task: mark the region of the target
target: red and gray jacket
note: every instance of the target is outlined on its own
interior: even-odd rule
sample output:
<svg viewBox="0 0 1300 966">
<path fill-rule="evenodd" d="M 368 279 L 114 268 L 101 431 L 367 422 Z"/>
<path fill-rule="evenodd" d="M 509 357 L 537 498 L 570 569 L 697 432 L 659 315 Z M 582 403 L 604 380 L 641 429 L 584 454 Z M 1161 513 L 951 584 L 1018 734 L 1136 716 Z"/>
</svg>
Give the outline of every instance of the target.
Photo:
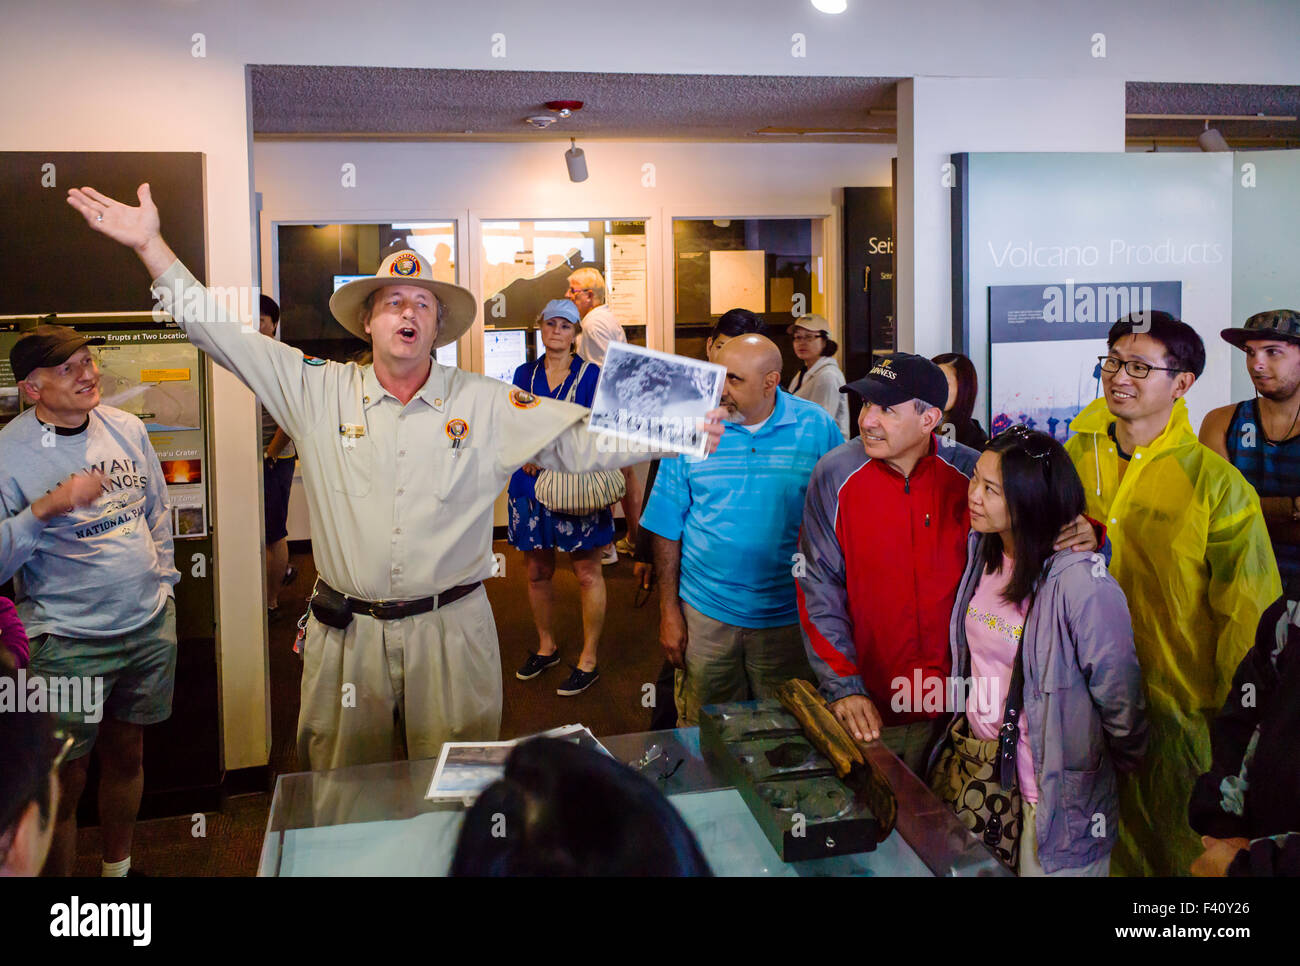
<svg viewBox="0 0 1300 966">
<path fill-rule="evenodd" d="M 896 678 L 947 678 L 951 665 L 947 626 L 965 565 L 969 524 L 967 489 L 979 453 L 948 439 L 933 436 L 930 450 L 906 478 L 882 461 L 869 459 L 857 438 L 827 453 L 816 465 L 807 490 L 800 541 L 804 573 L 796 579 L 800 620 L 809 659 L 819 679 L 821 693 L 831 702 L 857 693 L 870 696 L 886 726 L 939 717 L 942 711 L 892 711 L 890 700 Z"/>
</svg>

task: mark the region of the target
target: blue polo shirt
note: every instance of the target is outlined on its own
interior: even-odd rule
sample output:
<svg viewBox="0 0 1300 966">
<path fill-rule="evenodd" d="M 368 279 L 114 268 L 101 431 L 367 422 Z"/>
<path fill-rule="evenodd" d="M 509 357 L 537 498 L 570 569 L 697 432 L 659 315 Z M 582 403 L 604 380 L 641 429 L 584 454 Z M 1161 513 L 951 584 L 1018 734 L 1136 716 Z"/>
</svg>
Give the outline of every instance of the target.
<svg viewBox="0 0 1300 966">
<path fill-rule="evenodd" d="M 683 456 L 662 460 L 640 525 L 669 540 L 681 539 L 680 598 L 708 617 L 737 627 L 766 628 L 798 623 L 793 567 L 807 484 L 818 459 L 845 441 L 836 423 L 821 406 L 778 390 L 773 413 L 755 434 L 744 426 L 727 424 L 717 450 L 705 459 Z"/>
</svg>

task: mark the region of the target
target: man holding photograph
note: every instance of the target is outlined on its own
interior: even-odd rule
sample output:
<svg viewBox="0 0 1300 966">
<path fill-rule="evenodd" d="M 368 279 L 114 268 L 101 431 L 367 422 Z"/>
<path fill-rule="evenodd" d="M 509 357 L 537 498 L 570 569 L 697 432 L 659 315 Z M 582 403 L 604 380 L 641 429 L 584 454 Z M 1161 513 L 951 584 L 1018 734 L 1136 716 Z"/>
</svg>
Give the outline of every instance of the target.
<svg viewBox="0 0 1300 966">
<path fill-rule="evenodd" d="M 654 535 L 655 568 L 660 587 L 661 643 L 676 671 L 674 691 L 681 726 L 695 726 L 702 706 L 773 696 L 776 687 L 793 676 L 816 680 L 803 649 L 793 577 L 799 568 L 795 553 L 808 480 L 819 458 L 845 441 L 835 422 L 819 405 L 780 391 L 782 357 L 776 345 L 764 336 L 750 333 L 730 340 L 714 359 L 727 369 L 722 401 L 730 421 L 716 452 L 703 461 L 686 455 L 662 462 L 642 523 Z"/>
<path fill-rule="evenodd" d="M 273 418 L 296 442 L 304 471 L 318 579 L 305 641 L 298 743 L 300 766 L 320 770 L 391 759 L 436 757 L 444 740 L 495 740 L 501 722 L 502 684 L 495 622 L 481 581 L 492 574 L 492 506 L 514 471 L 526 462 L 573 473 L 620 466 L 644 458 L 642 454 L 602 452 L 581 424 L 588 411 L 433 361 L 432 352 L 460 337 L 473 324 L 477 300 L 464 288 L 435 280 L 428 259 L 412 250 L 385 257 L 376 275 L 343 285 L 330 299 L 331 311 L 342 326 L 373 345 L 373 365 L 328 363 L 241 327 L 178 260 L 161 236 L 159 214 L 144 184 L 132 208 L 89 188 L 70 190 L 68 200 L 93 229 L 133 249 L 154 279 L 154 294 L 198 346 L 252 389 Z M 705 429 L 715 442 L 723 430 L 715 411 Z"/>
</svg>

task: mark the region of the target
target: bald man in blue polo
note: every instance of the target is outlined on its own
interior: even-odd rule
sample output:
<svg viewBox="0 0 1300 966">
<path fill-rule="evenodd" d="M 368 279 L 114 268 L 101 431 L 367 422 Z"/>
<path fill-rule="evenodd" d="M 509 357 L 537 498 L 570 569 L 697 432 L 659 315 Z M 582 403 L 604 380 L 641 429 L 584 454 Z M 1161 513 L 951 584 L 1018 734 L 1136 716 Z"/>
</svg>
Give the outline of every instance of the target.
<svg viewBox="0 0 1300 966">
<path fill-rule="evenodd" d="M 660 586 L 661 641 L 668 659 L 676 667 L 675 694 L 681 726 L 697 725 L 701 706 L 769 697 L 782 682 L 797 676 L 816 682 L 807 660 L 799 627 L 794 575 L 798 568 L 797 541 L 807 484 L 818 459 L 845 440 L 834 420 L 819 405 L 793 396 L 780 389 L 782 359 L 778 347 L 763 335 L 749 334 L 728 341 L 713 360 L 728 369 L 721 403 L 731 414 L 716 452 L 705 459 L 683 456 L 663 462 L 640 524 L 654 533 L 655 564 Z"/>
</svg>

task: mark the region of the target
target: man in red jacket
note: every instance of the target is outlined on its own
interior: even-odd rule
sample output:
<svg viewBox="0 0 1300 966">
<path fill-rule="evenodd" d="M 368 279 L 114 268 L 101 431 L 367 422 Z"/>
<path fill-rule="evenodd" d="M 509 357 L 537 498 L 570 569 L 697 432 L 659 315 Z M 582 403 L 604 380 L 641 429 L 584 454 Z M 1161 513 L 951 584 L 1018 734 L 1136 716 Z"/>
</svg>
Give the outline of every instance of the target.
<svg viewBox="0 0 1300 966">
<path fill-rule="evenodd" d="M 915 772 L 922 770 L 929 747 L 952 709 L 923 699 L 925 693 L 949 695 L 950 658 L 948 632 L 957 589 L 966 561 L 966 540 L 970 527 L 966 490 L 979 453 L 945 436 L 936 436 L 949 390 L 940 367 L 919 355 L 896 353 L 882 357 L 866 376 L 840 389 L 857 393 L 863 401 L 858 423 L 862 435 L 827 453 L 816 465 L 807 491 L 800 541 L 804 572 L 797 580 L 800 619 L 809 659 L 835 715 L 860 742 L 880 739 Z M 1082 516 L 1062 532 L 1057 547 L 1096 548 L 1097 536 Z M 943 690 L 932 691 L 936 677 Z"/>
</svg>

